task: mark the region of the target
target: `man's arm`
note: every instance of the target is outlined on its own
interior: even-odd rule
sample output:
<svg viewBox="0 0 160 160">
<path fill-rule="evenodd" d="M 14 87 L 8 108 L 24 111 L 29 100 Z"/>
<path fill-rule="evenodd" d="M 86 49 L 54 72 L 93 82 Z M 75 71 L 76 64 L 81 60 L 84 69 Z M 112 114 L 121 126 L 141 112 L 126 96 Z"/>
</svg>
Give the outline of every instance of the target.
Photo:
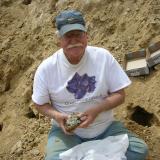
<svg viewBox="0 0 160 160">
<path fill-rule="evenodd" d="M 55 109 L 48 103 L 41 105 L 37 105 L 39 104 L 33 103 L 35 104 L 35 108 L 36 108 L 38 112 L 45 116 L 49 117 L 51 119 L 55 118 L 58 111 L 55 110 L 57 109 Z"/>
<path fill-rule="evenodd" d="M 118 106 L 124 102 L 125 98 L 125 93 L 124 89 L 122 89 L 120 90 L 115 92 L 110 94 L 110 95 L 99 104 L 95 106 L 94 107 L 89 109 L 82 114 L 82 118 L 84 121 L 79 127 L 85 128 L 89 126 L 95 119 L 98 115 L 100 113 L 105 111 L 110 110 Z M 84 120 L 83 118 L 84 116 Z"/>
<path fill-rule="evenodd" d="M 110 94 L 106 99 L 103 100 L 105 101 L 103 101 L 96 107 L 98 112 L 100 113 L 101 112 L 109 110 L 114 108 L 118 106 L 124 102 L 125 98 L 125 93 L 124 89 L 122 89 L 120 90 Z"/>
<path fill-rule="evenodd" d="M 38 112 L 52 119 L 55 119 L 58 123 L 59 125 L 66 134 L 69 134 L 65 129 L 64 125 L 66 120 L 67 120 L 68 117 L 69 116 L 63 113 L 61 113 L 54 108 L 54 107 L 49 104 L 48 103 L 43 105 L 39 105 L 35 103 L 35 106 Z"/>
</svg>

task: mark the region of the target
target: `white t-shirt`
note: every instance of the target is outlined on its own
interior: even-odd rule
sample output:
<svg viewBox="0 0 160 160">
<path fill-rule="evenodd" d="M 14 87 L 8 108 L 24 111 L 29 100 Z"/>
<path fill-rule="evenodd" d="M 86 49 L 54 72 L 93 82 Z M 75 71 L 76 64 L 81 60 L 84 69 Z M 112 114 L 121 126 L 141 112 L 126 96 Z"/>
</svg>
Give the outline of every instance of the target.
<svg viewBox="0 0 160 160">
<path fill-rule="evenodd" d="M 51 56 L 44 60 L 38 68 L 36 72 L 34 80 L 32 100 L 36 103 L 40 105 L 51 102 L 52 104 L 58 111 L 69 114 L 73 112 L 82 112 L 90 108 L 99 103 L 108 96 L 108 94 L 119 90 L 128 86 L 131 82 L 127 76 L 113 56 L 106 50 L 102 48 L 87 46 L 85 53 L 80 62 L 76 65 L 70 64 L 64 54 L 62 49 L 59 50 Z M 112 110 L 110 110 L 99 114 L 95 120 L 89 127 L 85 128 L 77 128 L 74 133 L 81 137 L 86 138 L 92 138 L 100 134 L 112 123 L 113 119 L 113 115 Z"/>
</svg>

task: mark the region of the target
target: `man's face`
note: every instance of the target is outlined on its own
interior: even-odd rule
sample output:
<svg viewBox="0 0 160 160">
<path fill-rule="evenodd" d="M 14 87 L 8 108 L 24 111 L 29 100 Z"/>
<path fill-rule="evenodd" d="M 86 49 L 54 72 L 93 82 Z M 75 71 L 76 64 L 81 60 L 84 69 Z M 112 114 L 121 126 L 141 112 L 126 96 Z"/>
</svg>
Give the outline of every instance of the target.
<svg viewBox="0 0 160 160">
<path fill-rule="evenodd" d="M 60 44 L 63 49 L 64 53 L 68 60 L 71 64 L 75 64 L 79 63 L 79 62 L 84 54 L 86 46 L 87 46 L 87 33 L 82 31 L 76 30 L 68 32 L 67 33 L 63 35 L 60 39 Z"/>
</svg>

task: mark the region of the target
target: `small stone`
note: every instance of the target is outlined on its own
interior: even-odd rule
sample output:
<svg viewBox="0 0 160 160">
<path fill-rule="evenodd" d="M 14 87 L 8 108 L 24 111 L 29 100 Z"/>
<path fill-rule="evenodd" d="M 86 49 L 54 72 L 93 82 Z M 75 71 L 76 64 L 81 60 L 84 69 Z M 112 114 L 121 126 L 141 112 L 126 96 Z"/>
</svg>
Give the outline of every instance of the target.
<svg viewBox="0 0 160 160">
<path fill-rule="evenodd" d="M 42 126 L 40 129 L 39 127 L 39 133 L 42 134 L 43 134 L 45 130 Z"/>
<path fill-rule="evenodd" d="M 34 117 L 38 117 L 39 114 L 35 107 L 34 103 L 30 103 L 29 108 L 31 112 L 36 116 Z"/>
<path fill-rule="evenodd" d="M 22 150 L 23 152 L 22 147 L 22 141 L 18 141 L 12 148 L 11 150 L 11 154 L 16 153 L 20 155 L 21 153 L 22 155 Z"/>
<path fill-rule="evenodd" d="M 33 155 L 36 156 L 40 154 L 40 151 L 37 149 L 33 149 L 29 152 Z"/>
<path fill-rule="evenodd" d="M 127 8 L 127 12 L 130 12 L 132 10 L 129 8 Z"/>
<path fill-rule="evenodd" d="M 23 148 L 18 148 L 15 153 L 19 156 L 23 154 Z"/>
<path fill-rule="evenodd" d="M 124 16 L 126 16 L 128 13 L 129 12 L 124 12 Z"/>
<path fill-rule="evenodd" d="M 2 49 L 6 50 L 10 48 L 11 46 L 11 38 L 7 38 L 7 39 L 3 41 L 1 45 L 2 45 Z"/>
</svg>

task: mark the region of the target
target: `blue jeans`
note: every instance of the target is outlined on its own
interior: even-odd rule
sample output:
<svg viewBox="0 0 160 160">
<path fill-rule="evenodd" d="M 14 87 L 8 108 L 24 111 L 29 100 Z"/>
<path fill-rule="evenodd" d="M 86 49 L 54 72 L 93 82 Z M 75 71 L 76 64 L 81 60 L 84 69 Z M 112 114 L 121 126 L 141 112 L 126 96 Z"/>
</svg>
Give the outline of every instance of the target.
<svg viewBox="0 0 160 160">
<path fill-rule="evenodd" d="M 146 157 L 148 153 L 148 148 L 145 142 L 132 133 L 126 128 L 124 126 L 121 122 L 117 121 L 114 121 L 106 130 L 105 132 L 104 132 L 100 135 L 94 138 L 90 139 L 85 139 L 75 135 L 65 135 L 61 129 L 57 127 L 53 126 L 49 134 L 47 147 L 46 156 L 45 160 L 59 160 L 59 154 L 77 145 L 87 141 L 92 140 L 103 139 L 109 136 L 113 136 L 123 134 L 128 134 L 129 142 L 129 146 L 126 153 L 127 160 L 145 160 Z"/>
</svg>

